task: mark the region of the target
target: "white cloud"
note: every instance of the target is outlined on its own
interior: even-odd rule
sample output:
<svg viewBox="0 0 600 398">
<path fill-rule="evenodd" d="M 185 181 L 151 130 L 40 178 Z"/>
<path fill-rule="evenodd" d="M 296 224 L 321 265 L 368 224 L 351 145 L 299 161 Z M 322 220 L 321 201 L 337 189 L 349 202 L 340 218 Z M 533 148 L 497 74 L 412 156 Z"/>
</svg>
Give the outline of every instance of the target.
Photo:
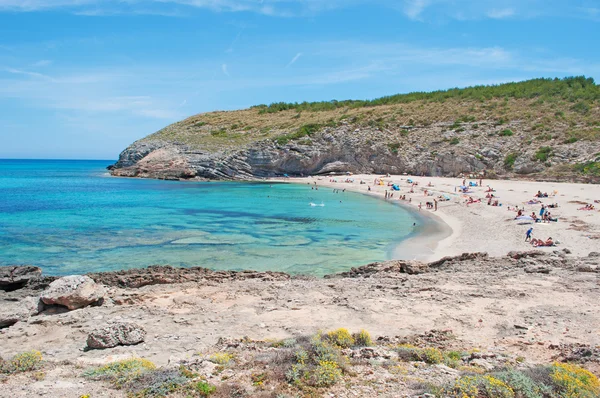
<svg viewBox="0 0 600 398">
<path fill-rule="evenodd" d="M 297 53 L 292 59 L 286 66 L 286 68 L 290 67 L 291 66 L 297 61 L 300 59 L 303 54 L 301 53 Z"/>
<path fill-rule="evenodd" d="M 33 68 L 39 68 L 48 66 L 52 64 L 53 62 L 50 60 L 41 60 L 31 64 L 32 69 Z"/>
<path fill-rule="evenodd" d="M 227 64 L 222 64 L 221 68 L 223 73 L 224 74 L 229 77 L 230 76 L 228 71 L 228 67 Z"/>
<path fill-rule="evenodd" d="M 412 19 L 418 19 L 422 13 L 430 4 L 430 0 L 404 0 L 404 6 L 403 8 L 405 15 Z"/>
<path fill-rule="evenodd" d="M 490 10 L 487 14 L 487 16 L 493 19 L 501 19 L 510 17 L 515 15 L 515 10 L 511 8 L 505 8 L 503 9 L 494 9 Z"/>
</svg>

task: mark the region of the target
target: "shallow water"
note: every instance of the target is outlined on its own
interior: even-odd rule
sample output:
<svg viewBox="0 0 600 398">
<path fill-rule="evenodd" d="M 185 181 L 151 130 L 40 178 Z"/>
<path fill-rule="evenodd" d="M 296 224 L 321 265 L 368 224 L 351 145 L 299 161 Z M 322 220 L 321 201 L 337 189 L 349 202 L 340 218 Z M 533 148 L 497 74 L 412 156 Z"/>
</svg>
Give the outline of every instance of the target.
<svg viewBox="0 0 600 398">
<path fill-rule="evenodd" d="M 29 264 L 41 266 L 46 274 L 59 275 L 144 267 L 155 264 L 169 264 L 175 266 L 198 266 L 222 270 L 270 270 L 319 276 L 390 258 L 396 245 L 413 233 L 414 214 L 395 205 L 354 193 L 333 193 L 331 189 L 312 190 L 308 185 L 216 182 L 204 183 L 115 178 L 108 176 L 104 168 L 112 161 L 48 161 L 0 160 L 0 265 Z M 324 206 L 310 206 L 310 202 Z"/>
</svg>

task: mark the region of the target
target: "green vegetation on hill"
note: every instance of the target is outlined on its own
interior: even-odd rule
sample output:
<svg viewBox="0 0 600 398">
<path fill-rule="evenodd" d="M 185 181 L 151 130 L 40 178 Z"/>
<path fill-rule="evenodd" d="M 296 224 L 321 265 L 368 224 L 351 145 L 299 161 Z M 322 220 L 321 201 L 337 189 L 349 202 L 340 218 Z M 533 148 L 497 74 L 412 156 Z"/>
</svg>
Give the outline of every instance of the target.
<svg viewBox="0 0 600 398">
<path fill-rule="evenodd" d="M 584 114 L 589 112 L 589 105 L 584 101 L 594 101 L 600 99 L 600 88 L 595 83 L 593 78 L 587 78 L 582 76 L 559 79 L 548 79 L 542 78 L 525 81 L 486 86 L 482 85 L 464 88 L 458 88 L 429 92 L 417 92 L 387 96 L 371 100 L 356 100 L 291 103 L 278 102 L 268 105 L 258 105 L 254 107 L 262 113 L 274 113 L 288 110 L 307 111 L 326 111 L 344 107 L 356 108 L 408 103 L 416 101 L 422 101 L 443 102 L 449 99 L 457 99 L 483 101 L 498 98 L 528 99 L 537 98 L 544 100 L 559 98 L 571 102 L 578 102 L 572 106 L 572 110 Z"/>
</svg>

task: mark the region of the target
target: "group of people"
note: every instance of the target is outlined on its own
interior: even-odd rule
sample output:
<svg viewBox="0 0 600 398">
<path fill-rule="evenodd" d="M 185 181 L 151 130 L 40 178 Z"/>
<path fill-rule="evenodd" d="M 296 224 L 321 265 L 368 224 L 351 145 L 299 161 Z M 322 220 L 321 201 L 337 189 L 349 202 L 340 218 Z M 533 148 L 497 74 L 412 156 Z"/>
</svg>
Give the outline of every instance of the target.
<svg viewBox="0 0 600 398">
<path fill-rule="evenodd" d="M 546 247 L 555 246 L 555 242 L 553 241 L 552 237 L 547 238 L 545 241 L 541 239 L 537 239 L 532 237 L 533 229 L 533 227 L 530 227 L 527 231 L 525 241 L 528 242 L 528 241 L 535 247 Z"/>
</svg>

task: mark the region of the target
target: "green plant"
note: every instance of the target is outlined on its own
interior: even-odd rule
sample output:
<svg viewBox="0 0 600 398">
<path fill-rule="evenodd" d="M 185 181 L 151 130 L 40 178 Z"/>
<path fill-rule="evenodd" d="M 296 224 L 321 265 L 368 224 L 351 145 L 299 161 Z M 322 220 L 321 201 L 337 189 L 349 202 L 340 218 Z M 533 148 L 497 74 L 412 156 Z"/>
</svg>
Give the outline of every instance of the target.
<svg viewBox="0 0 600 398">
<path fill-rule="evenodd" d="M 582 114 L 586 115 L 585 114 L 589 113 L 590 109 L 590 107 L 586 102 L 582 101 L 580 101 L 571 107 L 571 110 L 578 113 Z"/>
<path fill-rule="evenodd" d="M 507 136 L 512 136 L 514 133 L 509 129 L 503 129 L 499 134 L 499 135 L 504 137 Z"/>
<path fill-rule="evenodd" d="M 600 396 L 600 382 L 596 376 L 587 370 L 573 364 L 561 363 L 555 362 L 551 367 L 551 376 L 552 380 L 558 388 L 561 393 L 561 397 L 568 398 L 590 398 Z"/>
<path fill-rule="evenodd" d="M 463 376 L 457 379 L 449 390 L 450 396 L 464 398 L 514 398 L 515 394 L 511 387 L 504 382 L 490 375 L 477 375 L 475 376 Z"/>
<path fill-rule="evenodd" d="M 222 366 L 228 365 L 235 357 L 234 355 L 230 353 L 220 352 L 218 353 L 213 354 L 209 357 L 209 361 Z"/>
<path fill-rule="evenodd" d="M 600 160 L 599 162 L 597 158 L 597 161 L 591 161 L 583 163 L 581 163 L 573 165 L 573 169 L 577 172 L 584 175 L 595 176 L 600 176 Z"/>
<path fill-rule="evenodd" d="M 457 351 L 447 351 L 443 353 L 443 361 L 445 365 L 452 368 L 456 368 L 460 365 L 462 356 L 462 353 Z"/>
<path fill-rule="evenodd" d="M 211 131 L 211 136 L 216 137 L 225 137 L 227 136 L 227 132 L 225 129 L 221 128 L 221 129 L 215 131 Z"/>
<path fill-rule="evenodd" d="M 320 361 L 314 372 L 314 384 L 318 387 L 326 387 L 334 385 L 342 376 L 342 372 L 339 368 L 338 364 L 332 361 Z"/>
<path fill-rule="evenodd" d="M 82 376 L 95 380 L 106 380 L 110 382 L 114 385 L 119 388 L 123 385 L 138 378 L 145 373 L 156 369 L 156 366 L 152 362 L 145 359 L 134 358 L 132 359 L 124 360 L 110 363 L 100 367 L 90 369 L 84 372 Z"/>
<path fill-rule="evenodd" d="M 537 151 L 534 156 L 534 159 L 542 162 L 546 162 L 553 154 L 553 148 L 551 147 L 540 147 Z"/>
<path fill-rule="evenodd" d="M 423 361 L 430 364 L 439 364 L 443 362 L 444 358 L 442 353 L 439 349 L 435 348 L 424 348 L 417 351 L 418 357 Z"/>
<path fill-rule="evenodd" d="M 205 381 L 199 381 L 197 382 L 191 383 L 188 388 L 188 390 L 197 394 L 201 397 L 208 397 L 216 391 L 216 387 L 211 385 Z"/>
<path fill-rule="evenodd" d="M 371 336 L 368 331 L 364 330 L 361 330 L 361 331 L 352 335 L 353 338 L 356 346 L 371 346 L 373 343 Z"/>
<path fill-rule="evenodd" d="M 338 347 L 345 348 L 351 347 L 354 343 L 354 339 L 348 330 L 344 328 L 340 328 L 335 330 L 331 331 L 326 334 L 327 340 Z"/>
<path fill-rule="evenodd" d="M 452 145 L 456 145 L 459 144 L 460 141 L 459 138 L 455 137 L 453 137 L 450 141 L 449 143 Z"/>
<path fill-rule="evenodd" d="M 0 360 L 0 373 L 11 374 L 30 371 L 39 369 L 41 366 L 43 358 L 41 353 L 38 351 L 27 351 L 16 355 L 9 361 L 4 361 Z"/>
<path fill-rule="evenodd" d="M 513 152 L 508 154 L 507 154 L 504 160 L 504 167 L 508 170 L 512 170 L 513 167 L 519 154 Z"/>
<path fill-rule="evenodd" d="M 521 398 L 542 398 L 545 394 L 549 395 L 551 387 L 536 382 L 529 376 L 517 370 L 511 369 L 494 374 L 494 377 L 499 380 L 510 386 L 516 395 Z"/>
<path fill-rule="evenodd" d="M 267 378 L 267 374 L 265 373 L 255 373 L 251 375 L 251 380 L 253 385 L 256 386 L 261 386 L 266 383 Z"/>
<path fill-rule="evenodd" d="M 399 149 L 401 145 L 400 143 L 392 143 L 388 144 L 388 147 L 393 154 L 397 154 Z"/>
</svg>

